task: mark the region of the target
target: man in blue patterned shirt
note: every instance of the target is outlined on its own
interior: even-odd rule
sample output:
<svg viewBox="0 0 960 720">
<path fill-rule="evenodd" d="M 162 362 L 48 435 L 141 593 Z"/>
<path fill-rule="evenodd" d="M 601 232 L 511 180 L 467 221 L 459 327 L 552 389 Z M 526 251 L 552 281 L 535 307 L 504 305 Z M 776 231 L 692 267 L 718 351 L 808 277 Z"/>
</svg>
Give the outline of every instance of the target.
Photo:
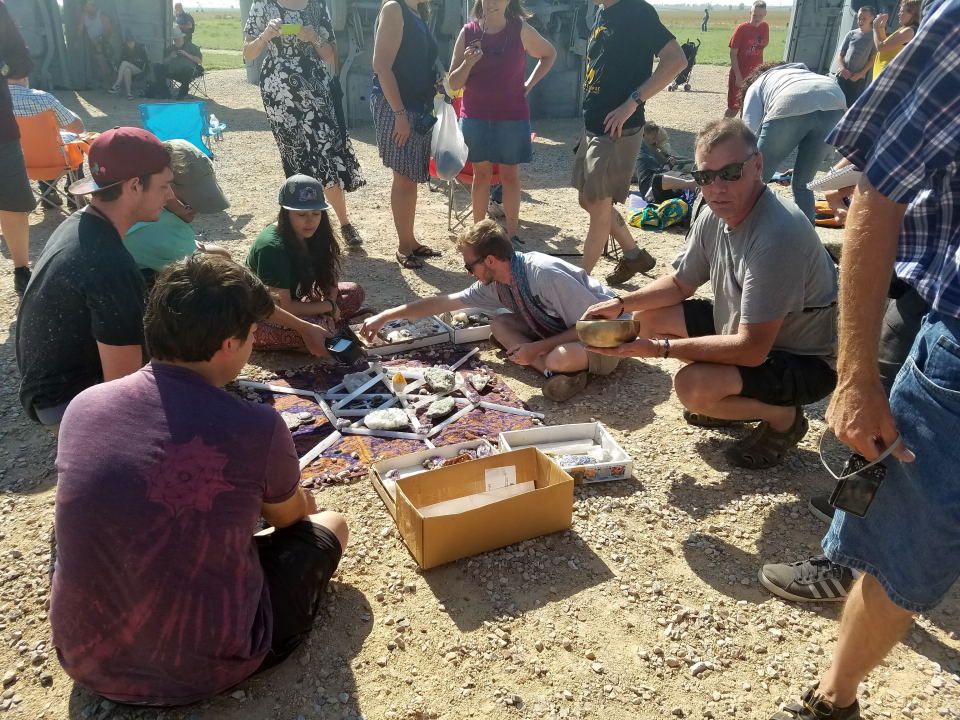
<svg viewBox="0 0 960 720">
<path fill-rule="evenodd" d="M 955 451 L 948 447 L 960 433 L 960 220 L 955 209 L 960 205 L 960 27 L 960 4 L 947 0 L 933 0 L 916 36 L 868 89 L 828 138 L 846 158 L 865 170 L 848 217 L 841 273 L 841 308 L 838 383 L 826 418 L 837 436 L 870 462 L 900 441 L 885 463 L 887 474 L 864 518 L 838 510 L 823 545 L 830 560 L 864 573 L 849 593 L 830 669 L 799 703 L 775 713 L 770 720 L 854 720 L 861 717 L 856 697 L 858 684 L 894 647 L 917 614 L 935 607 L 960 575 L 960 485 L 956 482 Z M 878 346 L 887 282 L 896 260 L 896 271 L 931 307 L 887 401 L 878 373 Z"/>
</svg>

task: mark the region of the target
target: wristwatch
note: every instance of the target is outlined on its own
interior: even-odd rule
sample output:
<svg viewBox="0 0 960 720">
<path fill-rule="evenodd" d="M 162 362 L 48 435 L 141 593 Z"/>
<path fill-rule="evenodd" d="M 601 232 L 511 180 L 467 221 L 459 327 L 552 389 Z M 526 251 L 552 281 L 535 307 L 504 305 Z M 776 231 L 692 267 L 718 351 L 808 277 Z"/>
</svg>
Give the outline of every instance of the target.
<svg viewBox="0 0 960 720">
<path fill-rule="evenodd" d="M 629 98 L 639 105 L 642 104 L 640 91 L 637 89 L 630 93 Z"/>
</svg>

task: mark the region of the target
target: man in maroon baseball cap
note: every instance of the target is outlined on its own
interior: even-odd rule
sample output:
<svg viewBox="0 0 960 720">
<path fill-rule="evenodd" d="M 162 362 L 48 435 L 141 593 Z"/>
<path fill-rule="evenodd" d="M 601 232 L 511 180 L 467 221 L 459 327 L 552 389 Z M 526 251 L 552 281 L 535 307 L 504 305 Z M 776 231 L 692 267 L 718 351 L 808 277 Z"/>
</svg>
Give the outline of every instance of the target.
<svg viewBox="0 0 960 720">
<path fill-rule="evenodd" d="M 89 153 L 90 176 L 71 185 L 71 194 L 91 194 L 90 204 L 63 222 L 52 234 L 38 260 L 19 309 L 17 328 L 17 360 L 21 375 L 20 400 L 29 416 L 52 429 L 57 428 L 69 401 L 82 390 L 97 383 L 122 377 L 139 369 L 143 363 L 143 317 L 146 289 L 143 277 L 122 240 L 133 224 L 157 220 L 165 203 L 172 198 L 169 148 L 146 130 L 119 126 L 100 135 L 91 145 Z"/>
</svg>

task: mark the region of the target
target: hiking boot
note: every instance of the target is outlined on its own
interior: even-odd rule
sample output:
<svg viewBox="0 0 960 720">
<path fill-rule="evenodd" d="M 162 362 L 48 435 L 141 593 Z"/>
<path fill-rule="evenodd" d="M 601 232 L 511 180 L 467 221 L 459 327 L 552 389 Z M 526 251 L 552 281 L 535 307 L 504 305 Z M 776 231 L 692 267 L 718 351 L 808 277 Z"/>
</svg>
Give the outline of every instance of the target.
<svg viewBox="0 0 960 720">
<path fill-rule="evenodd" d="M 808 509 L 813 516 L 829 525 L 832 521 L 836 509 L 829 503 L 829 495 L 819 495 L 811 497 L 807 505 Z"/>
<path fill-rule="evenodd" d="M 580 392 L 586 387 L 588 376 L 587 370 L 572 374 L 556 374 L 549 378 L 543 386 L 542 393 L 544 397 L 555 402 L 564 402 Z"/>
<path fill-rule="evenodd" d="M 800 703 L 791 703 L 771 716 L 769 720 L 861 720 L 860 708 L 857 700 L 849 706 L 842 708 L 837 708 L 831 703 L 815 692 L 816 686 L 807 690 L 801 698 Z"/>
<path fill-rule="evenodd" d="M 639 273 L 645 273 L 653 269 L 656 265 L 656 260 L 644 249 L 640 249 L 638 258 L 629 259 L 625 256 L 621 257 L 612 273 L 606 277 L 606 282 L 612 285 L 616 285 L 624 283 Z"/>
<path fill-rule="evenodd" d="M 31 269 L 27 266 L 15 267 L 13 275 L 15 293 L 22 297 L 26 289 L 32 274 Z"/>
<path fill-rule="evenodd" d="M 759 571 L 759 581 L 771 593 L 785 599 L 802 602 L 834 602 L 844 600 L 855 579 L 853 571 L 831 561 L 823 554 L 806 560 L 789 564 L 766 564 Z"/>
<path fill-rule="evenodd" d="M 363 244 L 363 240 L 357 229 L 351 224 L 341 225 L 341 234 L 346 244 L 346 245 L 355 247 Z"/>
</svg>

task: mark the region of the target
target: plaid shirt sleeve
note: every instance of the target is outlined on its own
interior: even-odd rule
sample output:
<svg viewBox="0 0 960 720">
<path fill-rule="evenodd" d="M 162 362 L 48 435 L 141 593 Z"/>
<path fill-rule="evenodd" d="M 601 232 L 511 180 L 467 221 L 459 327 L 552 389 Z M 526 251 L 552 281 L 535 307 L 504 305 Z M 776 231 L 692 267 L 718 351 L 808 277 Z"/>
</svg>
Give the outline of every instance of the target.
<svg viewBox="0 0 960 720">
<path fill-rule="evenodd" d="M 47 110 L 53 110 L 61 127 L 65 126 L 78 119 L 77 115 L 63 105 L 55 96 L 46 92 L 15 85 L 10 85 L 14 114 L 23 117 L 38 114 Z"/>
<path fill-rule="evenodd" d="M 916 36 L 891 62 L 850 109 L 827 139 L 840 153 L 865 172 L 871 183 L 885 196 L 898 203 L 907 203 L 922 188 L 929 185 L 930 178 L 960 158 L 960 49 L 960 3 L 940 0 L 932 5 Z"/>
</svg>

